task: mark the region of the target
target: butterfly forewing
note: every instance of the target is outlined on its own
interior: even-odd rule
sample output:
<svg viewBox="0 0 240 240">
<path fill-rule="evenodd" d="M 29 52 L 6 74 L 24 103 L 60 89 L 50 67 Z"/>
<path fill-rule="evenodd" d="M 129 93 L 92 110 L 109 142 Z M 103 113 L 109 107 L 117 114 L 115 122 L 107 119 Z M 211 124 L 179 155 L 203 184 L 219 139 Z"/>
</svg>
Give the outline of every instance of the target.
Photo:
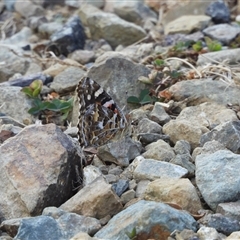
<svg viewBox="0 0 240 240">
<path fill-rule="evenodd" d="M 79 110 L 78 135 L 79 141 L 81 146 L 84 147 L 92 145 L 97 146 L 104 144 L 110 140 L 115 134 L 126 127 L 126 120 L 125 116 L 122 111 L 113 100 L 103 89 L 98 83 L 91 79 L 87 77 L 83 77 L 80 81 L 77 87 L 77 91 L 79 103 Z"/>
</svg>

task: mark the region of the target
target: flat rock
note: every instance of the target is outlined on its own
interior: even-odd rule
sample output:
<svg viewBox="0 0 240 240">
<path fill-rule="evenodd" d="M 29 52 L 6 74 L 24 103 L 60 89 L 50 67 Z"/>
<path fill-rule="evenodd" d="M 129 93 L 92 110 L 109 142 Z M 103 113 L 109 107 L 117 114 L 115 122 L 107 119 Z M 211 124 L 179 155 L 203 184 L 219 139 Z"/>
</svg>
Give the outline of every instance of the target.
<svg viewBox="0 0 240 240">
<path fill-rule="evenodd" d="M 136 234 L 139 239 L 149 239 L 153 238 L 161 240 L 166 240 L 170 233 L 176 229 L 181 230 L 187 228 L 196 231 L 196 223 L 194 219 L 190 215 L 185 212 L 177 210 L 165 204 L 142 200 L 130 206 L 115 216 L 99 231 L 93 236 L 97 237 L 102 238 L 110 240 L 129 240 L 127 233 L 131 233 L 136 228 Z"/>
<path fill-rule="evenodd" d="M 170 22 L 165 26 L 164 31 L 165 35 L 179 33 L 186 33 L 186 34 L 190 33 L 195 30 L 195 31 L 204 29 L 209 23 L 211 19 L 209 16 L 203 15 L 187 15 L 180 17 Z"/>
<path fill-rule="evenodd" d="M 236 201 L 238 202 L 230 202 L 222 203 L 218 204 L 216 211 L 216 213 L 219 213 L 227 217 L 229 217 L 237 220 L 240 221 L 240 201 Z"/>
<path fill-rule="evenodd" d="M 154 180 L 160 178 L 174 178 L 178 179 L 185 176 L 188 172 L 186 169 L 181 167 L 177 165 L 166 162 L 163 162 L 152 159 L 143 159 L 138 165 L 134 171 L 133 174 L 135 180 Z"/>
<path fill-rule="evenodd" d="M 35 4 L 31 1 L 29 0 L 25 0 L 24 2 L 20 0 L 16 0 L 15 4 L 14 5 L 15 10 L 19 13 L 22 17 L 27 18 L 31 16 L 36 16 L 43 15 L 44 13 L 44 9 L 40 6 Z"/>
<path fill-rule="evenodd" d="M 111 185 L 106 183 L 106 182 L 101 176 L 94 181 L 80 190 L 80 191 L 67 201 L 59 207 L 64 210 L 86 216 L 94 217 L 98 219 L 111 215 L 111 216 L 116 214 L 122 210 L 122 205 L 120 199 L 114 192 L 111 188 Z"/>
<path fill-rule="evenodd" d="M 151 120 L 156 122 L 162 125 L 163 125 L 168 122 L 169 122 L 171 118 L 170 117 L 166 112 L 164 108 L 161 104 L 162 103 L 156 102 L 154 105 L 154 107 L 150 114 L 150 116 L 149 114 Z"/>
<path fill-rule="evenodd" d="M 174 203 L 178 205 L 191 213 L 196 214 L 201 209 L 202 209 L 201 203 L 196 190 L 194 186 L 192 184 L 189 179 L 158 179 L 148 184 L 148 185 L 144 195 L 144 199 L 146 200 L 160 202 Z"/>
<path fill-rule="evenodd" d="M 185 100 L 185 103 L 189 106 L 198 105 L 204 102 L 214 102 L 225 106 L 229 104 L 238 105 L 239 103 L 240 89 L 235 86 L 228 85 L 222 81 L 214 81 L 211 79 L 202 79 L 200 80 L 182 81 L 175 84 L 170 87 L 169 90 L 172 95 L 172 98 L 176 101 L 180 101 Z M 234 49 L 237 55 L 238 50 Z M 228 58 L 225 54 L 224 59 Z M 223 55 L 224 55 L 224 51 L 221 51 Z M 238 53 L 240 57 L 240 52 L 238 52 Z"/>
<path fill-rule="evenodd" d="M 33 116 L 28 113 L 28 111 L 32 106 L 32 101 L 22 92 L 21 91 L 22 87 L 0 87 L 0 102 L 1 110 L 0 108 L 1 113 L 2 113 L 22 123 L 29 124 L 33 122 L 34 118 Z"/>
<path fill-rule="evenodd" d="M 240 27 L 238 26 L 231 26 L 233 25 L 222 23 L 224 24 L 220 24 L 214 25 L 204 29 L 203 32 L 204 34 L 208 36 L 212 39 L 219 41 L 224 44 L 228 44 L 231 41 L 236 38 L 236 37 L 240 32 Z"/>
<path fill-rule="evenodd" d="M 0 184 L 1 190 L 0 203 L 2 215 L 7 219 L 20 217 L 24 217 L 41 213 L 44 207 L 51 205 L 58 206 L 64 202 L 74 194 L 73 189 L 72 182 L 77 180 L 75 169 L 76 165 L 81 168 L 79 159 L 80 147 L 77 148 L 70 138 L 66 135 L 54 124 L 40 126 L 29 126 L 25 128 L 18 134 L 14 137 L 10 138 L 3 143 L 0 148 L 1 153 L 0 158 L 1 165 L 0 170 Z"/>
<path fill-rule="evenodd" d="M 227 150 L 220 150 L 212 154 L 201 154 L 196 157 L 196 182 L 199 189 L 204 199 L 212 210 L 216 210 L 218 204 L 224 202 L 235 201 L 239 199 L 238 192 L 240 182 L 239 171 L 240 158 L 238 154 L 235 154 Z"/>
<path fill-rule="evenodd" d="M 138 133 L 154 133 L 161 134 L 162 132 L 162 127 L 157 123 L 153 121 L 148 119 L 149 118 L 144 118 L 139 121 L 137 129 Z"/>
</svg>

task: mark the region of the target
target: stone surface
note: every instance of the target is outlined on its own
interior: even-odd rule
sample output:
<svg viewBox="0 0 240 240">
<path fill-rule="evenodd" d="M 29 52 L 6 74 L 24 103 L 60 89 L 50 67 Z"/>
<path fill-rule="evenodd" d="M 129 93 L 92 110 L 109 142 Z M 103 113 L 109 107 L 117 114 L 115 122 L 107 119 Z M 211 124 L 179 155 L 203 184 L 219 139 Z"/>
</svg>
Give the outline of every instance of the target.
<svg viewBox="0 0 240 240">
<path fill-rule="evenodd" d="M 179 33 L 190 33 L 195 30 L 201 30 L 205 28 L 209 23 L 211 19 L 209 16 L 201 15 L 190 15 L 188 16 L 183 16 L 178 18 L 171 22 L 170 22 L 165 26 L 164 31 L 165 35 Z"/>
<path fill-rule="evenodd" d="M 152 121 L 147 118 L 144 118 L 139 121 L 137 129 L 138 133 L 154 133 L 161 134 L 162 132 L 162 127 L 158 124 L 156 122 Z"/>
<path fill-rule="evenodd" d="M 1 113 L 2 113 L 13 118 L 22 123 L 29 124 L 34 120 L 34 117 L 27 112 L 32 106 L 31 100 L 22 92 L 21 91 L 22 87 L 0 87 L 0 102 L 1 110 L 0 108 Z"/>
<path fill-rule="evenodd" d="M 134 179 L 139 180 L 154 180 L 160 178 L 174 178 L 178 179 L 185 176 L 188 172 L 186 169 L 176 165 L 169 163 L 165 162 L 157 161 L 153 159 L 144 159 L 144 160 L 140 162 L 134 171 Z"/>
<path fill-rule="evenodd" d="M 236 26 L 232 26 L 228 24 L 224 24 L 224 23 L 222 24 L 214 25 L 204 29 L 203 32 L 203 33 L 211 38 L 219 41 L 224 44 L 227 44 L 235 38 L 240 32 L 240 27 Z"/>
<path fill-rule="evenodd" d="M 196 105 L 200 104 L 204 102 L 214 102 L 225 106 L 229 104 L 238 105 L 239 100 L 240 90 L 234 86 L 231 86 L 221 81 L 214 81 L 211 79 L 204 79 L 190 81 L 182 81 L 175 84 L 170 87 L 169 90 L 172 95 L 172 99 L 176 101 L 180 101 L 184 100 L 186 104 L 191 105 Z M 216 60 L 220 62 L 227 58 L 228 58 L 228 54 L 223 53 L 226 51 L 221 51 L 221 56 L 222 60 L 220 59 Z M 238 50 L 234 49 L 234 55 L 239 57 L 240 53 Z M 204 59 L 205 63 L 208 62 Z M 212 57 L 209 55 L 210 59 Z M 229 61 L 232 62 L 233 64 L 233 61 Z"/>
<path fill-rule="evenodd" d="M 86 64 L 90 62 L 93 62 L 95 59 L 95 55 L 94 51 L 86 50 L 77 50 L 68 55 L 69 58 L 74 60 L 82 64 Z"/>
<path fill-rule="evenodd" d="M 135 228 L 137 231 L 136 235 L 141 239 L 147 239 L 156 238 L 160 240 L 166 240 L 170 233 L 176 229 L 182 230 L 185 228 L 196 230 L 196 223 L 194 219 L 188 214 L 172 208 L 165 204 L 142 200 L 132 205 L 115 216 L 99 231 L 93 236 L 103 238 L 110 240 L 129 240 L 127 233 L 133 232 L 131 231 Z M 119 227 L 115 228 L 117 224 Z M 119 225 L 121 221 L 121 227 Z"/>
<path fill-rule="evenodd" d="M 127 137 L 121 139 L 117 141 L 110 142 L 98 148 L 98 154 L 99 158 L 103 160 L 105 162 L 111 162 L 115 163 L 120 166 L 127 166 L 129 165 L 129 161 L 134 159 L 135 157 L 139 156 L 142 150 L 142 147 L 140 142 L 135 141 L 129 137 Z"/>
<path fill-rule="evenodd" d="M 197 125 L 193 125 L 192 122 L 191 122 L 187 120 L 171 120 L 171 121 L 164 125 L 163 128 L 163 133 L 169 135 L 170 139 L 173 143 L 175 143 L 180 140 L 185 140 L 189 142 L 191 146 L 192 149 L 197 148 L 195 147 L 199 146 L 199 141 L 203 133 L 207 132 L 209 130 L 207 129 Z"/>
<path fill-rule="evenodd" d="M 216 229 L 210 227 L 206 227 L 204 226 L 200 228 L 197 232 L 197 234 L 201 240 L 204 239 L 219 239 L 218 236 L 218 231 L 217 233 Z"/>
<path fill-rule="evenodd" d="M 121 200 L 123 204 L 125 204 L 131 200 L 134 199 L 135 195 L 135 191 L 131 189 L 131 190 L 126 191 L 126 192 L 121 195 Z"/>
<path fill-rule="evenodd" d="M 38 28 L 39 33 L 46 38 L 50 36 L 56 32 L 64 26 L 61 23 L 57 22 L 45 22 L 47 23 L 42 23 Z"/>
<path fill-rule="evenodd" d="M 161 125 L 162 125 L 170 121 L 170 117 L 166 112 L 163 106 L 158 102 L 157 101 L 154 105 L 154 107 L 152 111 L 149 116 L 151 120 L 156 122 L 160 124 Z"/>
<path fill-rule="evenodd" d="M 173 150 L 170 146 L 169 144 L 162 140 L 158 140 L 157 142 L 152 142 L 154 143 L 148 144 L 145 148 L 146 151 L 141 155 L 145 158 L 150 158 L 156 160 L 168 162 L 172 159 L 175 158 L 175 154 Z"/>
<path fill-rule="evenodd" d="M 213 22 L 217 24 L 222 23 L 228 23 L 230 20 L 230 11 L 229 9 L 224 2 L 220 2 L 216 1 L 217 2 L 213 2 L 207 7 L 206 11 L 206 15 L 210 16 Z"/>
<path fill-rule="evenodd" d="M 215 211 L 219 203 L 234 201 L 238 200 L 240 179 L 239 175 L 238 166 L 240 163 L 240 159 L 239 155 L 233 153 L 227 150 L 220 150 L 212 154 L 201 154 L 196 157 L 196 182 L 199 189 L 204 199 L 210 207 L 211 209 Z"/>
<path fill-rule="evenodd" d="M 174 147 L 174 149 L 175 153 L 180 155 L 185 154 L 190 154 L 191 148 L 190 144 L 188 144 L 190 143 L 184 140 L 180 140 L 178 141 L 177 141 Z"/>
<path fill-rule="evenodd" d="M 50 88 L 59 93 L 74 91 L 74 90 L 82 77 L 84 76 L 85 72 L 85 71 L 78 67 L 76 67 L 70 66 L 56 76 L 53 81 L 50 85 Z"/>
<path fill-rule="evenodd" d="M 74 16 L 70 18 L 69 18 L 67 22 L 63 27 L 63 28 L 56 32 L 51 35 L 50 38 L 51 42 L 56 45 L 62 55 L 66 56 L 70 53 L 78 49 L 83 49 L 85 42 L 85 33 L 80 19 L 78 16 Z"/>
<path fill-rule="evenodd" d="M 198 211 L 202 208 L 201 203 L 196 190 L 195 188 L 189 180 L 190 179 L 158 179 L 148 184 L 147 188 L 144 195 L 144 199 L 147 200 L 151 201 L 171 203 L 179 205 L 183 209 L 188 211 L 193 214 L 197 214 Z"/>
<path fill-rule="evenodd" d="M 77 167 L 81 168 L 79 159 L 80 147 L 77 148 L 70 138 L 66 135 L 54 124 L 50 124 L 42 126 L 30 126 L 23 129 L 19 134 L 14 137 L 10 138 L 3 143 L 0 148 L 1 153 L 0 158 L 1 165 L 0 170 L 0 181 L 1 195 L 0 200 L 1 214 L 7 219 L 40 214 L 44 207 L 51 205 L 58 206 L 64 202 L 74 194 L 73 189 L 72 182 L 77 180 L 75 169 Z"/>
<path fill-rule="evenodd" d="M 117 182 L 112 184 L 112 188 L 116 194 L 120 197 L 123 193 L 124 192 L 128 189 L 129 185 L 129 181 L 127 180 L 121 179 L 120 178 Z"/>
<path fill-rule="evenodd" d="M 240 122 L 239 120 L 237 121 L 229 121 L 225 123 L 219 125 L 212 129 L 210 132 L 203 134 L 200 140 L 201 145 L 203 146 L 206 142 L 210 141 L 215 140 L 221 143 L 222 145 L 230 150 L 235 153 L 240 153 Z"/>
<path fill-rule="evenodd" d="M 102 218 L 108 215 L 114 215 L 122 210 L 122 205 L 119 198 L 113 191 L 110 184 L 107 184 L 105 180 L 100 177 L 88 185 L 83 188 L 76 194 L 71 198 L 59 207 L 65 211 L 73 212 L 82 215 L 87 216 L 94 217 L 98 219 Z M 107 208 L 104 206 L 108 206 Z"/>
<path fill-rule="evenodd" d="M 96 167 L 92 165 L 91 165 L 84 167 L 83 172 L 83 186 L 87 186 L 88 185 L 92 182 L 97 178 L 101 176 L 102 176 L 102 174 L 99 168 Z"/>
<path fill-rule="evenodd" d="M 218 204 L 216 211 L 216 213 L 219 213 L 227 217 L 229 217 L 237 220 L 240 221 L 240 202 L 238 201 L 236 202 L 230 202 L 222 203 Z"/>
<path fill-rule="evenodd" d="M 236 231 L 238 232 L 234 232 L 229 235 L 226 239 L 227 240 L 233 240 L 240 239 L 240 231 Z"/>
<path fill-rule="evenodd" d="M 15 10 L 19 13 L 22 17 L 27 18 L 31 16 L 39 16 L 44 14 L 44 10 L 41 6 L 37 5 L 35 5 L 32 1 L 28 0 L 25 0 L 24 2 L 20 0 L 16 0 L 15 4 L 14 5 Z"/>
</svg>

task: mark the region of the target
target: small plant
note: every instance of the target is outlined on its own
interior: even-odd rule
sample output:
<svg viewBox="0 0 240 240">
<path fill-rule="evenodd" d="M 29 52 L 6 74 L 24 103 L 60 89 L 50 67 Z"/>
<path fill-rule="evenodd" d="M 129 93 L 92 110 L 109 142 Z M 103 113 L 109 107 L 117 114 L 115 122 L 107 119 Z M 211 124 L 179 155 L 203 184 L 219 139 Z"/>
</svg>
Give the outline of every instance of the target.
<svg viewBox="0 0 240 240">
<path fill-rule="evenodd" d="M 210 39 L 212 38 L 206 37 L 205 36 L 205 41 L 207 46 L 210 52 L 211 51 L 219 51 L 223 48 L 222 47 L 221 43 L 215 40 Z"/>
<path fill-rule="evenodd" d="M 143 89 L 145 90 L 141 90 L 139 97 L 133 96 L 128 97 L 127 102 L 129 103 L 142 105 L 150 103 L 156 102 L 157 99 L 154 97 L 150 96 L 150 91 L 147 89 Z"/>
<path fill-rule="evenodd" d="M 192 45 L 193 50 L 195 50 L 197 52 L 201 51 L 203 47 L 202 44 L 202 42 L 201 41 L 197 41 L 196 43 Z"/>
<path fill-rule="evenodd" d="M 137 235 L 136 230 L 136 228 L 132 228 L 134 229 L 130 232 L 128 232 L 126 233 L 130 240 L 132 240 L 136 239 Z"/>
<path fill-rule="evenodd" d="M 33 102 L 33 107 L 28 110 L 28 113 L 35 115 L 41 114 L 46 115 L 46 119 L 49 119 L 49 116 L 51 116 L 55 114 L 50 114 L 51 112 L 55 112 L 60 114 L 60 117 L 62 121 L 66 120 L 69 114 L 72 109 L 73 103 L 73 98 L 70 98 L 70 99 L 66 101 L 55 98 L 52 100 L 43 101 L 40 97 L 40 93 L 43 85 L 41 80 L 34 80 L 28 87 L 24 87 L 22 90 L 28 97 L 32 98 Z"/>
</svg>

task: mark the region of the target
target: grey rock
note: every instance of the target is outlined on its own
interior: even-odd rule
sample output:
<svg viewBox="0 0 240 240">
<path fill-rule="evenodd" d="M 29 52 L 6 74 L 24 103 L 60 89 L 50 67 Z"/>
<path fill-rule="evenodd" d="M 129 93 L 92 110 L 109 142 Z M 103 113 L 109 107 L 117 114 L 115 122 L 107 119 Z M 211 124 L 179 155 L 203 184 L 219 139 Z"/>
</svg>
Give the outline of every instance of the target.
<svg viewBox="0 0 240 240">
<path fill-rule="evenodd" d="M 31 16 L 33 17 L 29 17 L 27 20 L 27 26 L 34 32 L 38 31 L 41 24 L 47 23 L 48 21 L 46 17 L 44 16 Z"/>
<path fill-rule="evenodd" d="M 93 62 L 95 59 L 95 55 L 94 51 L 84 50 L 75 50 L 75 51 L 70 54 L 69 54 L 68 58 L 72 59 L 78 62 L 83 65 L 89 63 L 89 62 Z"/>
<path fill-rule="evenodd" d="M 0 228 L 3 232 L 6 232 L 9 236 L 13 237 L 17 235 L 18 230 L 21 223 L 22 218 L 15 218 L 13 219 L 5 220 L 1 223 Z"/>
<path fill-rule="evenodd" d="M 146 87 L 143 83 L 139 83 L 138 77 L 142 76 L 146 76 L 151 72 L 148 68 L 140 64 L 137 64 L 125 59 L 121 58 L 113 58 L 106 59 L 106 61 L 93 66 L 88 72 L 88 76 L 99 83 L 105 90 L 105 91 L 109 93 L 116 102 L 122 107 L 126 105 L 126 99 L 128 95 L 129 96 L 139 96 L 141 89 L 146 88 Z M 135 86 L 134 88 L 131 86 Z M 127 91 L 127 95 L 126 97 L 126 93 Z"/>
<path fill-rule="evenodd" d="M 109 215 L 113 216 L 114 215 L 122 210 L 122 205 L 120 199 L 114 192 L 111 188 L 112 186 L 105 181 L 101 176 L 91 183 L 83 188 L 76 194 L 63 204 L 60 207 L 62 210 L 86 216 L 94 217 L 98 219 L 103 218 Z"/>
<path fill-rule="evenodd" d="M 161 134 L 162 132 L 162 127 L 158 124 L 156 122 L 152 121 L 147 118 L 144 118 L 140 120 L 138 124 L 138 128 L 137 129 L 138 133 L 154 133 Z"/>
<path fill-rule="evenodd" d="M 138 139 L 144 146 L 157 141 L 161 139 L 169 143 L 170 141 L 170 140 L 169 136 L 161 134 L 151 133 L 141 133 L 137 134 Z"/>
<path fill-rule="evenodd" d="M 209 227 L 202 226 L 197 232 L 197 236 L 201 239 L 221 239 L 216 229 Z"/>
<path fill-rule="evenodd" d="M 83 186 L 87 186 L 88 185 L 92 182 L 97 178 L 101 176 L 102 176 L 102 174 L 100 170 L 96 167 L 92 165 L 90 165 L 83 168 Z"/>
<path fill-rule="evenodd" d="M 219 41 L 224 44 L 227 44 L 235 38 L 240 32 L 240 27 L 227 24 L 223 23 L 224 24 L 220 24 L 214 25 L 204 29 L 203 32 L 203 33 L 211 38 Z"/>
<path fill-rule="evenodd" d="M 14 239 L 16 240 L 19 239 L 23 239 L 30 240 L 34 239 L 39 240 L 54 240 L 65 239 L 62 237 L 64 237 L 58 226 L 57 222 L 51 217 L 47 216 L 37 216 L 39 217 L 32 218 L 22 219 L 18 232 Z"/>
<path fill-rule="evenodd" d="M 129 186 L 129 182 L 128 180 L 120 179 L 119 180 L 117 183 L 114 183 L 112 184 L 112 188 L 116 194 L 120 197 L 128 188 Z"/>
<path fill-rule="evenodd" d="M 59 22 L 46 22 L 44 23 L 43 23 L 39 25 L 38 30 L 39 34 L 44 37 L 47 38 L 56 32 L 63 27 L 63 24 Z"/>
<path fill-rule="evenodd" d="M 154 107 L 152 111 L 149 116 L 151 120 L 156 122 L 160 124 L 161 125 L 162 125 L 170 121 L 170 117 L 166 112 L 163 106 L 158 102 L 157 101 L 154 105 Z"/>
<path fill-rule="evenodd" d="M 4 5 L 5 5 L 7 10 L 9 11 L 13 11 L 14 9 L 14 5 L 16 1 L 17 0 L 4 0 Z"/>
<path fill-rule="evenodd" d="M 211 79 L 205 79 L 197 80 L 192 81 L 182 81 L 175 84 L 170 87 L 169 90 L 172 95 L 172 98 L 176 101 L 180 101 L 185 100 L 185 103 L 189 105 L 198 105 L 204 102 L 214 102 L 225 106 L 229 104 L 238 105 L 239 100 L 240 90 L 234 86 L 231 86 L 221 81 L 214 81 Z M 224 54 L 225 51 L 220 51 L 223 57 L 222 60 L 217 60 L 221 62 L 229 56 Z M 233 54 L 238 54 L 238 58 L 240 56 L 240 52 L 236 49 L 234 49 L 235 53 Z"/>
<path fill-rule="evenodd" d="M 118 178 L 118 177 L 112 174 L 108 174 L 104 176 L 107 182 L 110 184 L 117 182 Z"/>
<path fill-rule="evenodd" d="M 207 27 L 211 19 L 209 16 L 201 15 L 186 15 L 176 19 L 171 22 L 170 22 L 164 27 L 164 31 L 165 35 L 179 33 L 190 33 L 195 30 L 201 30 Z"/>
<path fill-rule="evenodd" d="M 85 33 L 80 19 L 78 16 L 74 16 L 70 18 L 69 18 L 67 22 L 63 27 L 63 28 L 56 32 L 50 36 L 50 39 L 53 44 L 56 44 L 58 49 L 59 49 L 60 53 L 66 56 L 70 53 L 78 49 L 82 49 L 84 48 L 85 40 Z"/>
<path fill-rule="evenodd" d="M 162 140 L 158 140 L 157 142 L 154 142 L 150 144 L 145 147 L 146 151 L 141 155 L 145 158 L 149 158 L 157 160 L 162 161 L 168 162 L 175 157 L 175 154 L 173 150 L 170 146 L 169 144 Z"/>
<path fill-rule="evenodd" d="M 240 180 L 238 167 L 240 163 L 240 159 L 239 155 L 233 153 L 227 150 L 220 150 L 212 154 L 201 154 L 196 157 L 196 183 L 204 199 L 212 210 L 216 210 L 218 204 L 224 202 L 235 201 L 239 199 L 239 188 Z"/>
<path fill-rule="evenodd" d="M 129 190 L 125 192 L 121 195 L 121 200 L 123 204 L 126 204 L 127 203 L 133 199 L 134 199 L 135 195 L 135 191 L 132 189 L 130 190 Z"/>
<path fill-rule="evenodd" d="M 0 87 L 0 99 L 1 113 L 2 113 L 20 122 L 21 123 L 27 123 L 27 124 L 31 123 L 34 119 L 34 117 L 27 112 L 32 106 L 32 101 L 29 99 L 27 97 L 23 92 L 21 92 L 22 87 Z"/>
<path fill-rule="evenodd" d="M 60 205 L 73 195 L 73 187 L 72 182 L 77 179 L 75 168 L 79 167 L 79 173 L 81 168 L 79 159 L 81 155 L 80 148 L 54 124 L 47 124 L 49 125 L 31 126 L 25 127 L 19 134 L 14 137 L 10 138 L 3 143 L 0 148 L 1 153 L 0 158 L 1 165 L 0 174 L 1 195 L 0 200 L 1 212 L 6 219 L 36 215 L 42 212 L 43 208 L 50 205 Z"/>
<path fill-rule="evenodd" d="M 143 28 L 132 23 L 130 23 L 120 18 L 114 14 L 110 13 L 100 12 L 94 12 L 89 15 L 87 19 L 88 26 L 90 30 L 92 39 L 98 40 L 97 39 L 103 38 L 114 48 L 119 45 L 121 44 L 125 46 L 132 44 L 145 37 L 146 33 Z"/>
<path fill-rule="evenodd" d="M 144 118 L 148 118 L 148 116 L 150 112 L 149 110 L 145 110 L 141 108 L 136 109 L 132 110 L 129 114 L 130 117 L 133 122 L 138 122 Z"/>
<path fill-rule="evenodd" d="M 133 22 L 140 25 L 148 18 L 158 19 L 157 18 L 157 14 L 153 11 L 146 5 L 142 2 L 138 1 L 128 2 L 130 1 L 122 1 L 120 2 L 115 2 L 114 5 L 114 11 L 118 16 L 127 21 L 132 22 Z"/>
<path fill-rule="evenodd" d="M 185 229 L 181 231 L 179 231 L 177 230 L 173 232 L 172 233 L 170 236 L 172 238 L 168 238 L 172 240 L 173 239 L 178 239 L 178 238 L 182 239 L 186 240 L 184 239 L 193 240 L 200 240 L 200 237 L 199 239 L 197 232 L 196 234 L 193 230 Z M 214 239 L 216 238 L 211 238 Z"/>
<path fill-rule="evenodd" d="M 215 140 L 221 143 L 222 145 L 230 150 L 235 153 L 240 153 L 240 121 L 231 121 L 224 123 L 217 126 L 209 132 L 202 135 L 200 142 L 202 146 L 207 142 L 210 141 Z"/>
<path fill-rule="evenodd" d="M 190 144 L 186 141 L 184 140 L 181 140 L 177 141 L 174 147 L 174 150 L 176 154 L 190 154 L 191 148 Z"/>
<path fill-rule="evenodd" d="M 195 166 L 192 162 L 192 159 L 190 154 L 189 153 L 187 154 L 177 154 L 176 157 L 171 160 L 170 159 L 170 163 L 172 163 L 180 166 L 188 170 L 188 175 L 186 176 L 191 177 L 193 177 L 195 174 Z"/>
<path fill-rule="evenodd" d="M 219 213 L 227 217 L 229 217 L 233 219 L 236 219 L 239 223 L 240 219 L 240 201 L 236 201 L 238 202 L 227 202 L 218 204 L 216 211 L 216 213 Z"/>
<path fill-rule="evenodd" d="M 205 224 L 209 227 L 216 229 L 217 231 L 227 235 L 231 234 L 232 232 L 239 231 L 240 229 L 240 224 L 237 220 L 227 217 L 224 216 L 218 213 L 214 214 L 210 214 L 205 218 L 204 219 L 204 224 Z"/>
<path fill-rule="evenodd" d="M 135 228 L 137 231 L 137 236 L 146 236 L 146 238 L 152 238 L 161 239 L 164 235 L 166 240 L 170 233 L 176 229 L 182 230 L 186 228 L 191 230 L 196 231 L 196 222 L 188 213 L 177 210 L 165 204 L 142 200 L 132 205 L 115 216 L 99 231 L 93 236 L 98 237 L 102 237 L 109 240 L 129 240 L 127 233 L 132 231 Z M 122 222 L 121 223 L 120 227 L 118 222 Z M 155 226 L 159 226 L 157 230 Z M 116 230 L 116 226 L 119 226 L 117 229 Z M 161 216 L 161 218 L 158 217 Z"/>
<path fill-rule="evenodd" d="M 129 165 L 129 161 L 134 159 L 135 157 L 139 156 L 142 151 L 142 147 L 140 143 L 131 139 L 130 137 L 126 137 L 116 141 L 110 142 L 98 148 L 98 154 L 99 158 L 103 160 L 105 162 L 112 162 L 117 164 L 118 165 L 123 166 L 127 166 Z"/>
<path fill-rule="evenodd" d="M 177 165 L 166 162 L 163 162 L 152 159 L 144 159 L 144 160 L 140 162 L 134 171 L 134 179 L 137 180 L 154 180 L 160 178 L 176 178 L 178 179 L 185 176 L 188 172 L 187 169 L 184 168 Z"/>
<path fill-rule="evenodd" d="M 140 180 L 137 185 L 136 193 L 136 197 L 138 198 L 142 198 L 143 200 L 144 196 L 144 195 L 149 183 L 150 183 L 150 180 Z"/>
<path fill-rule="evenodd" d="M 66 69 L 58 74 L 54 79 L 52 83 L 50 84 L 50 88 L 59 93 L 74 91 L 74 90 L 82 77 L 84 76 L 85 72 L 85 71 L 80 68 L 72 66 Z"/>
<path fill-rule="evenodd" d="M 120 175 L 123 171 L 120 166 L 119 166 L 109 169 L 109 173 L 108 171 L 109 174 Z"/>
<path fill-rule="evenodd" d="M 22 17 L 27 18 L 33 16 L 37 16 L 44 15 L 44 10 L 41 6 L 37 5 L 35 5 L 32 1 L 28 0 L 25 0 L 24 2 L 20 0 L 16 0 L 15 4 L 14 5 L 15 11 L 19 13 Z"/>
<path fill-rule="evenodd" d="M 229 9 L 224 2 L 218 1 L 211 3 L 206 10 L 206 15 L 210 16 L 212 20 L 215 24 L 224 23 L 228 23 L 230 20 L 230 11 Z"/>
</svg>

